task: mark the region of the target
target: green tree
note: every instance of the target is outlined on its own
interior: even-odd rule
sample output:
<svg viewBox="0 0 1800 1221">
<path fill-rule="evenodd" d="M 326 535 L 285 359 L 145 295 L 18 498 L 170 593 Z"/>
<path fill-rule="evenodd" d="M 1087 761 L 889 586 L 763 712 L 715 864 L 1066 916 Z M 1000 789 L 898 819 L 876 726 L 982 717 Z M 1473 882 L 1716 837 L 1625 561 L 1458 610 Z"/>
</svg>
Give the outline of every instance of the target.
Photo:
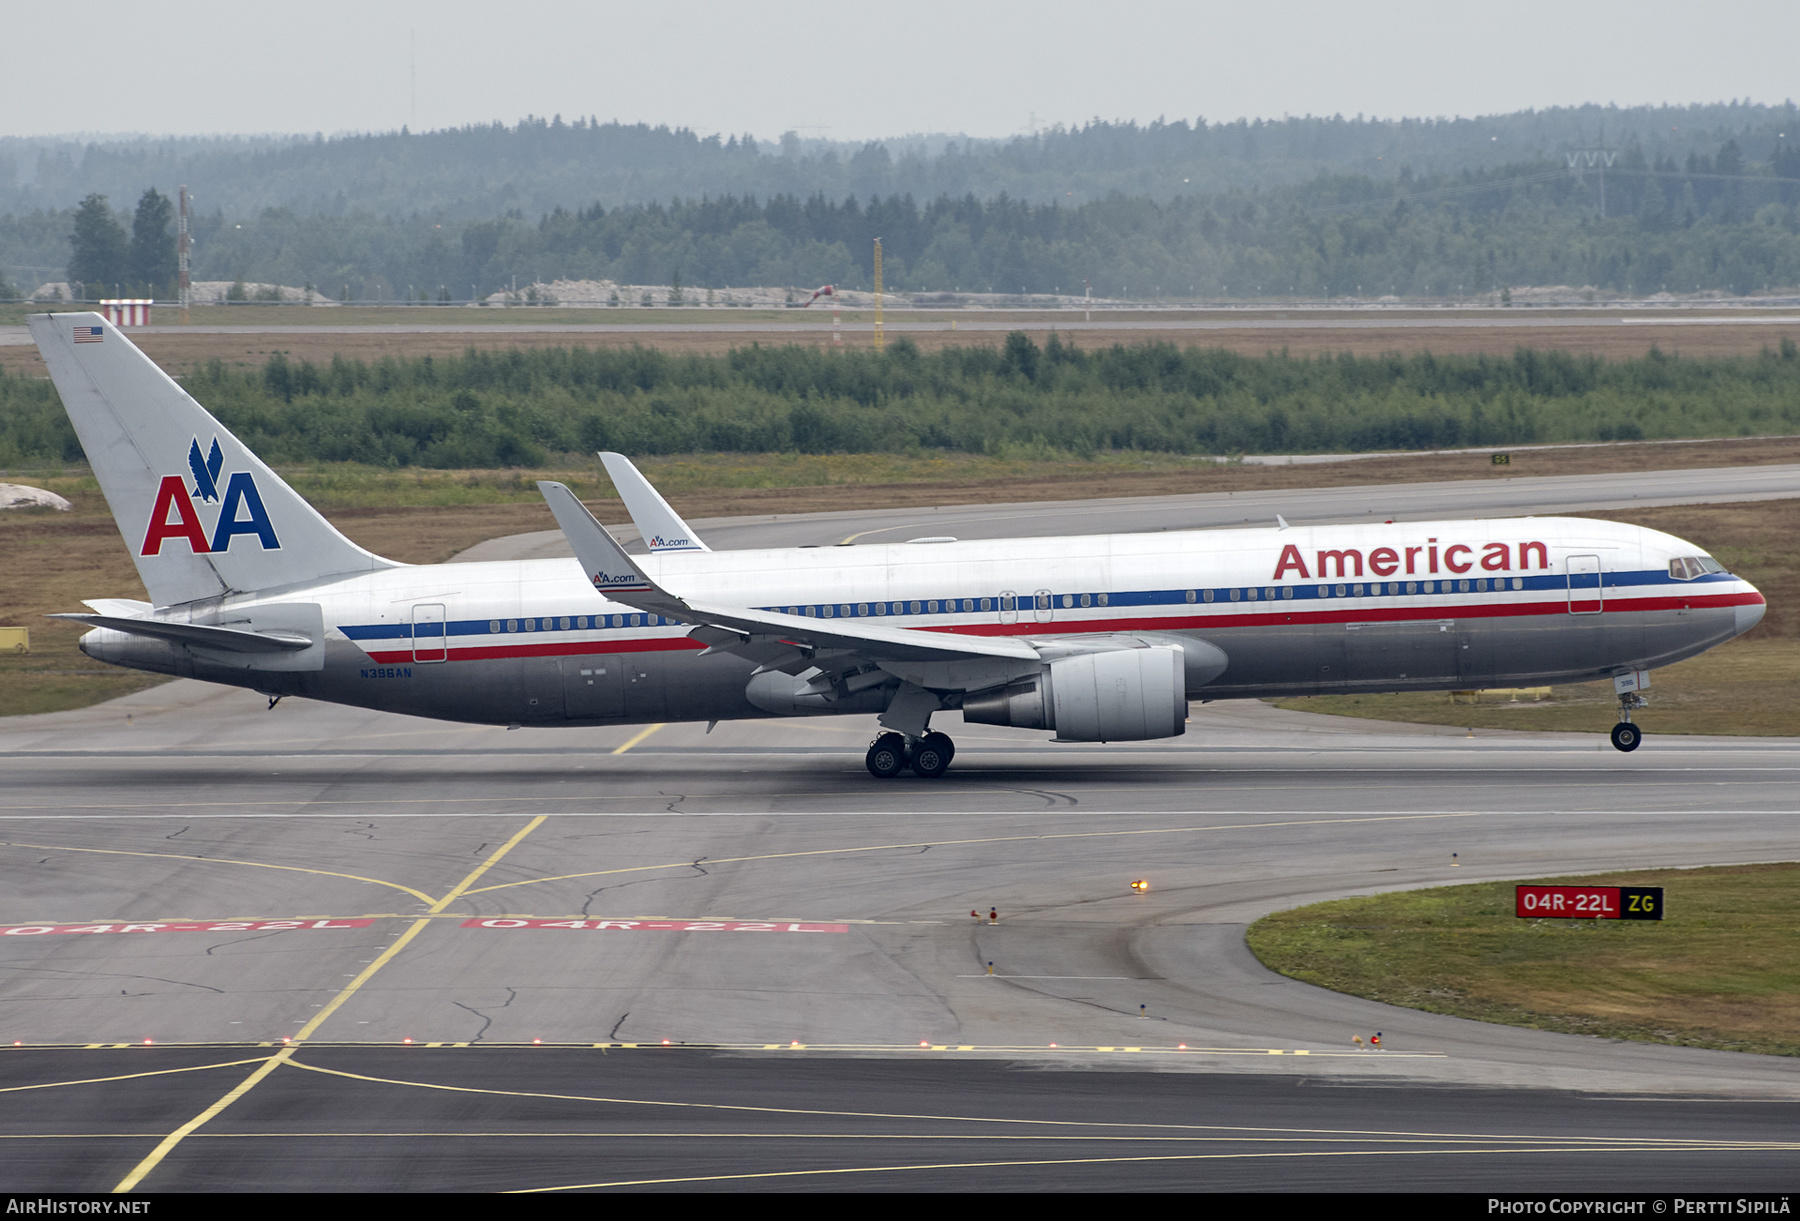
<svg viewBox="0 0 1800 1221">
<path fill-rule="evenodd" d="M 96 193 L 87 196 L 76 210 L 71 240 L 72 253 L 67 272 L 70 282 L 83 285 L 83 295 L 91 299 L 125 281 L 128 271 L 128 237 L 108 204 L 106 196 Z"/>
<path fill-rule="evenodd" d="M 175 237 L 170 230 L 173 213 L 172 201 L 150 187 L 139 200 L 134 218 L 128 256 L 128 279 L 134 285 L 147 290 L 152 295 L 167 294 L 174 283 L 178 269 Z"/>
</svg>

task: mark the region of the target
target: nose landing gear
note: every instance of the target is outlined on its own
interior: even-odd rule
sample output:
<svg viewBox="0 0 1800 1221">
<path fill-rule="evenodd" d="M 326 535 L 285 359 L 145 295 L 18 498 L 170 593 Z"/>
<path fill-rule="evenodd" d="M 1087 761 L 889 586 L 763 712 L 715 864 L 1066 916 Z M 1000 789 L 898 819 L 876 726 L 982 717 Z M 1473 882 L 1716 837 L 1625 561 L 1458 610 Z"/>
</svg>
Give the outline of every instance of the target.
<svg viewBox="0 0 1800 1221">
<path fill-rule="evenodd" d="M 932 731 L 920 738 L 909 740 L 897 732 L 886 732 L 873 739 L 864 761 L 870 773 L 880 779 L 892 778 L 909 765 L 919 777 L 930 779 L 942 776 L 955 754 L 954 743 L 947 735 Z"/>
<path fill-rule="evenodd" d="M 1633 692 L 1620 693 L 1620 720 L 1613 728 L 1610 735 L 1612 743 L 1619 751 L 1628 753 L 1635 750 L 1641 742 L 1642 734 L 1638 727 L 1631 722 L 1632 711 L 1643 706 L 1648 702 L 1641 696 Z"/>
</svg>

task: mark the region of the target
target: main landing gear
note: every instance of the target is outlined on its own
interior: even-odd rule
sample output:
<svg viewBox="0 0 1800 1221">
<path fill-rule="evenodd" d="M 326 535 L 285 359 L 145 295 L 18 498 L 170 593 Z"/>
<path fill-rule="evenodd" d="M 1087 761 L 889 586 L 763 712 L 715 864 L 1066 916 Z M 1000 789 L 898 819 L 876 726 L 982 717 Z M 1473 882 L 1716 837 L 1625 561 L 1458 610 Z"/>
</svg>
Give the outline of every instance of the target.
<svg viewBox="0 0 1800 1221">
<path fill-rule="evenodd" d="M 872 775 L 881 779 L 892 778 L 909 765 L 919 777 L 930 779 L 942 776 L 955 754 L 954 743 L 946 734 L 931 731 L 922 737 L 910 740 L 896 732 L 884 732 L 874 739 L 867 752 L 866 765 Z"/>
<path fill-rule="evenodd" d="M 1647 702 L 1642 696 L 1632 692 L 1620 693 L 1620 719 L 1611 732 L 1611 742 L 1620 752 L 1630 752 L 1635 750 L 1641 742 L 1642 732 L 1631 722 L 1631 714 L 1635 709 L 1643 707 Z"/>
</svg>

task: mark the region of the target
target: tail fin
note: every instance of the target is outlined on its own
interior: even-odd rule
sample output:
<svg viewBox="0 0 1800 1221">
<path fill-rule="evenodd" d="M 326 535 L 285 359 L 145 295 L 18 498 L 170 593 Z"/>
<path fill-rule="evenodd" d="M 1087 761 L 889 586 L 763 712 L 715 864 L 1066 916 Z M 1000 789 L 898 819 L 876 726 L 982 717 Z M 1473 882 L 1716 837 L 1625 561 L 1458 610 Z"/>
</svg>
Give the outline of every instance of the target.
<svg viewBox="0 0 1800 1221">
<path fill-rule="evenodd" d="M 397 566 L 351 543 L 103 317 L 92 312 L 31 316 L 31 332 L 154 604 L 162 607 L 233 592 L 247 592 Z"/>
<path fill-rule="evenodd" d="M 609 451 L 598 454 L 650 552 L 654 554 L 674 552 L 706 552 L 710 550 L 624 455 Z"/>
</svg>

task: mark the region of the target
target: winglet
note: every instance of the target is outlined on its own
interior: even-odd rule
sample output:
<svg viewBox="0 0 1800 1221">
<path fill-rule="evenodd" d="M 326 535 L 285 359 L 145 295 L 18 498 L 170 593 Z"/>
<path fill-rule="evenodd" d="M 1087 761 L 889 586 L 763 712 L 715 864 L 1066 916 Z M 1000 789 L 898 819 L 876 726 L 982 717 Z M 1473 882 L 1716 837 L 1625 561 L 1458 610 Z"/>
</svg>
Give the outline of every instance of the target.
<svg viewBox="0 0 1800 1221">
<path fill-rule="evenodd" d="M 686 603 L 657 586 L 619 546 L 570 489 L 556 481 L 538 481 L 537 485 L 595 589 L 613 601 L 677 619 L 689 617 L 691 613 Z"/>
<path fill-rule="evenodd" d="M 649 550 L 655 554 L 678 552 L 706 552 L 710 550 L 624 455 L 609 451 L 598 454 Z"/>
</svg>

